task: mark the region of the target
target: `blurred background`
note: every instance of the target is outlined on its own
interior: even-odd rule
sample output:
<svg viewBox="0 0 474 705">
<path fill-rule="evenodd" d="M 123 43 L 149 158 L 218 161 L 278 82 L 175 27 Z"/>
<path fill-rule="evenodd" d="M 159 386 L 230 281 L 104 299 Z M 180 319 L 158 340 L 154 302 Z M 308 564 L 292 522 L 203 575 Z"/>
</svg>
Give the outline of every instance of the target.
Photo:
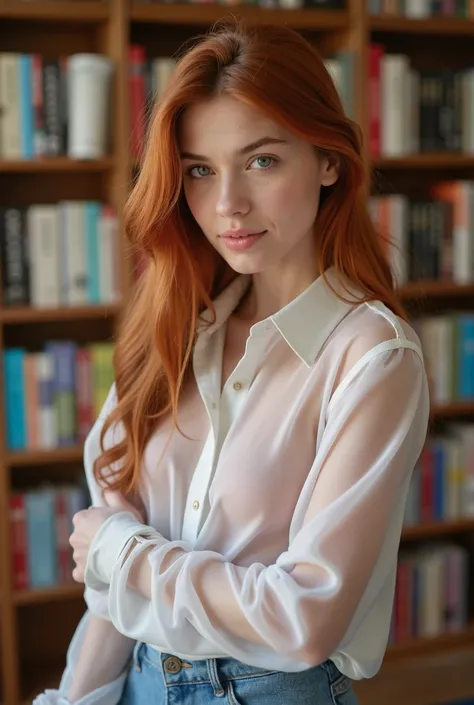
<svg viewBox="0 0 474 705">
<path fill-rule="evenodd" d="M 365 135 L 364 158 L 371 173 L 370 209 L 383 237 L 389 235 L 397 247 L 387 246 L 401 292 L 423 344 L 429 372 L 433 406 L 429 440 L 413 476 L 402 539 L 390 642 L 384 666 L 375 678 L 355 685 L 362 705 L 465 705 L 474 703 L 474 599 L 473 595 L 474 503 L 474 0 L 266 0 L 238 3 L 101 0 L 0 0 L 0 343 L 2 357 L 0 423 L 0 693 L 4 705 L 31 703 L 32 695 L 59 682 L 68 643 L 85 607 L 80 587 L 72 582 L 69 538 L 72 514 L 88 503 L 82 468 L 82 445 L 111 384 L 114 335 L 122 306 L 142 265 L 128 252 L 123 227 L 123 205 L 139 166 L 151 98 L 161 94 L 174 70 L 174 54 L 184 42 L 230 12 L 254 21 L 288 23 L 318 47 L 340 93 L 347 114 L 359 122 Z"/>
</svg>

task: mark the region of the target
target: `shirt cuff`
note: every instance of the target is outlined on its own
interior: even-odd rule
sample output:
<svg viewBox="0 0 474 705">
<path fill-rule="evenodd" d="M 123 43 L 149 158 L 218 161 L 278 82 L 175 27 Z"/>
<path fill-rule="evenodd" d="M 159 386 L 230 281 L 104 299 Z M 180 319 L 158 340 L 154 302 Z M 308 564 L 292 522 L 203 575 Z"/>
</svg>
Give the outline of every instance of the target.
<svg viewBox="0 0 474 705">
<path fill-rule="evenodd" d="M 109 517 L 102 525 L 91 543 L 87 560 L 84 579 L 86 586 L 96 590 L 103 590 L 108 588 L 114 567 L 131 540 L 139 536 L 146 539 L 162 539 L 161 535 L 154 529 L 139 522 L 131 512 L 123 511 Z"/>
</svg>

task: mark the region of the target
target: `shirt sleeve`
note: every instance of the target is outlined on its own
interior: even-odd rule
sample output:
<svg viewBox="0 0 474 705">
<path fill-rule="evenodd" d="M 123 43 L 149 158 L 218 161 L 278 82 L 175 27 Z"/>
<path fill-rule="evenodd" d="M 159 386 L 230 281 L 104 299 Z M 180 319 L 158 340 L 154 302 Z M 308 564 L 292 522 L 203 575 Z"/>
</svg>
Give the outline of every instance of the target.
<svg viewBox="0 0 474 705">
<path fill-rule="evenodd" d="M 99 591 L 86 586 L 84 596 L 88 608 L 76 629 L 67 651 L 66 664 L 58 689 L 48 689 L 34 699 L 33 705 L 70 705 L 67 696 L 72 683 L 75 669 L 79 659 L 90 616 L 92 614 L 110 621 L 108 607 L 108 586 L 103 586 Z M 93 472 L 93 463 L 100 453 L 100 434 L 104 421 L 116 404 L 116 398 L 115 385 L 113 385 L 94 425 L 87 436 L 84 447 L 84 465 L 87 482 L 93 506 L 105 506 L 102 494 L 95 480 Z M 79 700 L 73 705 L 116 705 L 120 700 L 126 678 L 125 672 L 113 681 L 105 684 Z"/>
<path fill-rule="evenodd" d="M 419 348 L 407 341 L 393 340 L 378 344 L 358 359 L 336 388 L 329 403 L 314 463 L 308 476 L 310 501 L 295 510 L 288 547 L 272 565 L 239 566 L 214 551 L 195 551 L 183 541 L 169 542 L 159 535 L 123 552 L 110 577 L 109 615 L 118 630 L 132 638 L 152 644 L 165 644 L 176 653 L 192 653 L 199 634 L 233 657 L 245 662 L 270 652 L 275 669 L 288 664 L 288 658 L 314 665 L 325 661 L 362 619 L 396 563 L 407 493 L 412 472 L 425 441 L 429 415 L 429 399 L 427 381 Z M 150 599 L 128 586 L 130 568 L 141 553 L 146 550 L 151 574 Z M 114 525 L 102 537 L 104 551 L 113 539 Z"/>
</svg>

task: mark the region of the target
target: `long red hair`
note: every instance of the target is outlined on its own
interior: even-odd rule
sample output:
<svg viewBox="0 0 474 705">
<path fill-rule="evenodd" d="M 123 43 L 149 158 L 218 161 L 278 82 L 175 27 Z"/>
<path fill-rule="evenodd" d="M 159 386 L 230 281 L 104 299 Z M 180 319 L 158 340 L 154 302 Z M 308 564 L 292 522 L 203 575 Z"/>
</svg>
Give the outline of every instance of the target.
<svg viewBox="0 0 474 705">
<path fill-rule="evenodd" d="M 148 259 L 148 266 L 127 306 L 116 347 L 114 364 L 118 403 L 103 425 L 101 443 L 109 427 L 119 422 L 125 433 L 122 442 L 104 451 L 94 464 L 95 478 L 102 484 L 126 494 L 137 492 L 143 451 L 161 415 L 172 414 L 176 426 L 180 392 L 190 367 L 198 316 L 205 307 L 212 308 L 212 299 L 235 275 L 207 241 L 190 214 L 183 193 L 177 133 L 180 116 L 188 105 L 225 92 L 264 111 L 266 115 L 323 151 L 336 154 L 340 161 L 340 175 L 335 185 L 323 190 L 316 225 L 318 267 L 322 273 L 330 266 L 366 295 L 366 300 L 380 300 L 404 318 L 381 241 L 371 221 L 366 204 L 366 179 L 361 153 L 362 140 L 359 127 L 346 116 L 332 80 L 316 50 L 294 30 L 278 26 L 246 27 L 238 22 L 222 23 L 202 37 L 180 58 L 169 86 L 152 114 L 140 171 L 126 206 L 126 230 L 132 246 Z"/>
</svg>

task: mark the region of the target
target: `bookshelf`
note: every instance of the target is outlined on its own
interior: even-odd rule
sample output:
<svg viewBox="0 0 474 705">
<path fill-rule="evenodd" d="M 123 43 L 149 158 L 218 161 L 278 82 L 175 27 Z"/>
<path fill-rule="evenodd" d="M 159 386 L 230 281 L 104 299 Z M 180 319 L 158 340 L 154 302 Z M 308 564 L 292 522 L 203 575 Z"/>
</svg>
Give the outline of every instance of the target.
<svg viewBox="0 0 474 705">
<path fill-rule="evenodd" d="M 128 0 L 0 0 L 0 51 L 37 52 L 49 58 L 81 51 L 98 51 L 111 57 L 115 63 L 112 153 L 98 160 L 79 162 L 64 157 L 0 160 L 0 207 L 12 203 L 29 204 L 31 192 L 38 203 L 68 199 L 100 199 L 114 206 L 121 225 L 117 232 L 122 302 L 128 297 L 131 270 L 122 223 L 122 209 L 136 165 L 129 148 L 128 44 L 141 43 L 152 57 L 158 51 L 169 56 L 186 40 L 228 13 L 244 16 L 250 21 L 286 23 L 303 32 L 327 56 L 347 49 L 354 53 L 354 116 L 367 135 L 369 120 L 367 101 L 368 81 L 366 69 L 370 42 L 380 40 L 392 51 L 404 51 L 417 57 L 429 47 L 439 53 L 440 41 L 456 67 L 474 63 L 474 21 L 451 18 L 409 19 L 401 17 L 368 16 L 365 0 L 348 0 L 344 10 L 291 9 L 261 9 L 256 6 L 178 3 L 134 3 Z M 13 489 L 42 478 L 55 480 L 81 473 L 82 445 L 46 450 L 7 450 L 3 432 L 0 436 L 0 576 L 1 682 L 4 705 L 18 705 L 47 687 L 54 687 L 61 672 L 66 647 L 84 607 L 81 586 L 69 585 L 38 589 L 14 590 L 10 552 L 9 500 Z M 474 602 L 466 628 L 456 633 L 412 639 L 388 648 L 386 662 L 375 679 L 355 684 L 362 705 L 400 705 L 442 705 L 450 699 L 474 694 L 474 674 L 470 665 L 474 656 Z M 36 346 L 60 333 L 83 342 L 111 340 L 122 308 L 117 304 L 40 309 L 28 306 L 8 307 L 0 305 L 0 349 L 19 344 Z M 474 154 L 446 152 L 371 158 L 366 142 L 364 157 L 377 182 L 390 194 L 402 186 L 407 193 L 435 177 L 474 179 Z M 435 280 L 406 283 L 400 292 L 408 304 L 436 312 L 458 306 L 467 310 L 474 305 L 474 283 L 461 284 Z M 408 546 L 424 540 L 457 538 L 474 553 L 474 519 L 464 518 L 447 521 L 432 521 L 404 528 L 402 544 Z M 433 405 L 433 424 L 453 420 L 474 420 L 474 400 Z M 0 404 L 0 428 L 5 429 L 4 408 Z M 3 381 L 0 377 L 0 393 L 3 397 Z"/>
</svg>

